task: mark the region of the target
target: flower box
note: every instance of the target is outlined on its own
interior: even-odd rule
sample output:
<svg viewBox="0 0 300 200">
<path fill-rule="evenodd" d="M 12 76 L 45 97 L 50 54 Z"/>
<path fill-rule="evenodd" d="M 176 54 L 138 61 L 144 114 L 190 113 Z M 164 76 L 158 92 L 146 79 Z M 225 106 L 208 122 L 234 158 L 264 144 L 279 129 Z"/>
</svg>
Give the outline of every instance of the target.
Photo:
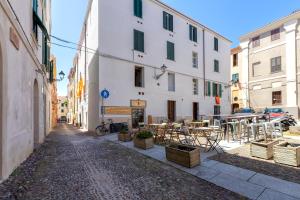
<svg viewBox="0 0 300 200">
<path fill-rule="evenodd" d="M 274 145 L 278 144 L 280 142 L 277 140 L 270 140 L 266 142 L 265 141 L 264 139 L 260 139 L 260 140 L 255 141 L 251 143 L 250 148 L 250 152 L 251 156 L 260 158 L 265 159 L 271 159 L 273 156 L 273 149 Z"/>
<path fill-rule="evenodd" d="M 153 137 L 150 138 L 142 139 L 135 137 L 134 140 L 134 146 L 138 148 L 140 148 L 146 150 L 152 148 L 154 146 L 154 142 Z"/>
<path fill-rule="evenodd" d="M 284 142 L 274 146 L 274 161 L 277 163 L 293 166 L 298 167 L 300 166 L 300 144 L 288 143 L 289 142 Z"/>
<path fill-rule="evenodd" d="M 131 133 L 127 132 L 120 132 L 118 135 L 118 140 L 123 142 L 127 142 L 132 140 L 132 138 Z"/>
<path fill-rule="evenodd" d="M 165 147 L 166 155 L 167 160 L 174 162 L 185 167 L 192 168 L 200 164 L 200 149 L 196 147 L 194 147 L 187 145 L 181 145 L 173 144 Z"/>
</svg>

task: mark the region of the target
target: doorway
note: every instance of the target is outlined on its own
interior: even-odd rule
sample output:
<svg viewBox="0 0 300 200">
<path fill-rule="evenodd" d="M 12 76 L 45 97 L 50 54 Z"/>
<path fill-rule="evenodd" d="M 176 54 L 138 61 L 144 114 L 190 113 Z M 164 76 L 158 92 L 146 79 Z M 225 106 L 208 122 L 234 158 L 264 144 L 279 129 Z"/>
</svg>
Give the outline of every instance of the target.
<svg viewBox="0 0 300 200">
<path fill-rule="evenodd" d="M 132 128 L 137 128 L 139 127 L 139 123 L 144 123 L 145 119 L 145 112 L 144 108 L 132 108 Z"/>
<path fill-rule="evenodd" d="M 232 105 L 232 113 L 235 113 L 239 108 L 239 104 L 235 103 L 233 104 Z"/>
<path fill-rule="evenodd" d="M 199 103 L 197 102 L 193 102 L 193 120 L 196 121 L 198 120 L 199 116 Z"/>
<path fill-rule="evenodd" d="M 33 110 L 34 118 L 33 116 L 34 124 L 34 147 L 36 147 L 38 145 L 39 141 L 39 89 L 37 80 L 35 78 L 34 85 L 34 97 L 33 106 Z"/>
<path fill-rule="evenodd" d="M 168 104 L 168 119 L 170 122 L 174 122 L 176 119 L 176 101 L 170 101 L 169 99 Z"/>
</svg>

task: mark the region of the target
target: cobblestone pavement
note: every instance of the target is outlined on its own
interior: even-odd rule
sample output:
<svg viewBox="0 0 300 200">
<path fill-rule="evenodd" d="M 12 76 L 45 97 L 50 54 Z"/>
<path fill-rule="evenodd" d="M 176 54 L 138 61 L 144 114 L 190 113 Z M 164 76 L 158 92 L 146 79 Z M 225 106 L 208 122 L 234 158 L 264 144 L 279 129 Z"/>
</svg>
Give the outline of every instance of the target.
<svg viewBox="0 0 300 200">
<path fill-rule="evenodd" d="M 9 179 L 0 185 L 0 199 L 28 199 L 32 200 L 39 199 L 53 199 L 57 200 L 64 199 L 105 199 L 109 200 L 120 199 L 147 199 L 151 200 L 170 199 L 246 199 L 236 194 L 188 174 L 172 167 L 151 159 L 131 150 L 125 148 L 117 144 L 82 134 L 70 126 L 64 125 L 55 130 L 46 140 L 11 176 Z"/>
</svg>

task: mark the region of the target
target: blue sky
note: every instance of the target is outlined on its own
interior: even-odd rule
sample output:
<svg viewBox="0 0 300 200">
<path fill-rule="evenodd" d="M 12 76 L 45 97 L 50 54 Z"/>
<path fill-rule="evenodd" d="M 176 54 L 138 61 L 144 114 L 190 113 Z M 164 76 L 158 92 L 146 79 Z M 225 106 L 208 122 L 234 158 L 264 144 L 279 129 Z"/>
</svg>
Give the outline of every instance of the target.
<svg viewBox="0 0 300 200">
<path fill-rule="evenodd" d="M 238 45 L 238 40 L 239 36 L 256 29 L 279 18 L 287 15 L 295 10 L 300 9 L 300 0 L 216 0 L 161 0 L 165 3 L 177 10 L 196 20 L 223 35 L 232 41 L 234 46 Z M 78 42 L 87 6 L 88 0 L 52 0 L 52 35 L 74 42 Z M 58 91 L 59 95 L 67 95 L 67 76 L 72 65 L 75 50 L 58 47 L 52 44 L 52 52 L 57 58 L 58 73 L 62 69 L 66 75 L 66 79 L 58 84 Z M 56 42 L 54 39 L 52 42 Z"/>
</svg>

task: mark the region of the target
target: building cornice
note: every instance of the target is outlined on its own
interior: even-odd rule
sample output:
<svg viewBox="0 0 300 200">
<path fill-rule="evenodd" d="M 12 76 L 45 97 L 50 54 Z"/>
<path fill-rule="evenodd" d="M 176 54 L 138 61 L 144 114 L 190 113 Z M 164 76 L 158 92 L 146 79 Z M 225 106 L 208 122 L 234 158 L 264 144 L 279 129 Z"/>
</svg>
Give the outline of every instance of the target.
<svg viewBox="0 0 300 200">
<path fill-rule="evenodd" d="M 287 16 L 274 21 L 262 27 L 257 29 L 254 31 L 241 36 L 240 39 L 240 41 L 249 40 L 247 39 L 252 38 L 262 34 L 266 32 L 279 27 L 292 20 L 299 19 L 300 17 L 300 11 L 297 11 Z"/>
</svg>

